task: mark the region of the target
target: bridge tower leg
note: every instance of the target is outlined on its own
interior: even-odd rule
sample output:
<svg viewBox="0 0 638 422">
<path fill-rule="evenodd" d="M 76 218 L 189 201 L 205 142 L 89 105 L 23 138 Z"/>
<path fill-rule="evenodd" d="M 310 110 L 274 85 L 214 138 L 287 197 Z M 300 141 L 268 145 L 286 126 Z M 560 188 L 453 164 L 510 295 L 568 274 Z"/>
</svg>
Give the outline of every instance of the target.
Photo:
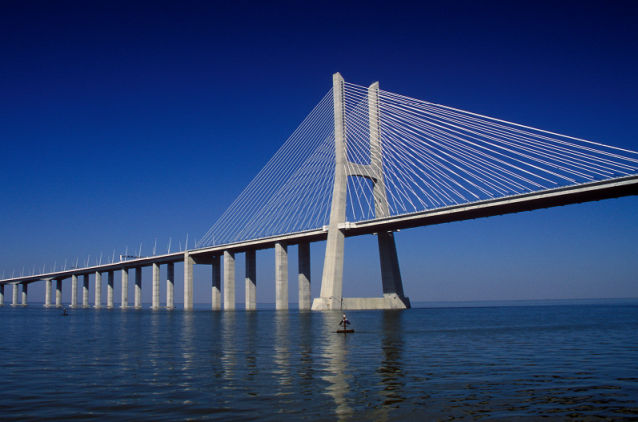
<svg viewBox="0 0 638 422">
<path fill-rule="evenodd" d="M 378 82 L 371 85 L 368 90 L 369 129 L 370 143 L 370 165 L 349 162 L 347 156 L 347 141 L 345 115 L 344 81 L 340 74 L 333 74 L 333 87 L 335 134 L 335 174 L 330 218 L 320 298 L 314 299 L 312 310 L 337 309 L 389 309 L 410 308 L 409 300 L 404 297 L 396 246 L 392 232 L 378 233 L 379 253 L 381 263 L 384 298 L 342 299 L 344 251 L 346 223 L 347 185 L 348 177 L 362 177 L 372 180 L 376 219 L 390 215 L 384 179 L 379 121 L 379 86 Z"/>
<path fill-rule="evenodd" d="M 4 284 L 0 284 L 0 306 L 4 306 Z"/>
<path fill-rule="evenodd" d="M 13 293 L 12 302 L 12 306 L 18 306 L 18 288 L 19 290 L 18 284 L 13 284 Z"/>
<path fill-rule="evenodd" d="M 345 223 L 346 210 L 347 188 L 345 129 L 344 80 L 340 74 L 333 74 L 333 90 L 335 137 L 335 174 L 328 235 L 324 263 L 320 296 L 313 301 L 312 310 L 339 309 L 341 304 L 342 290 L 345 235 L 343 229 L 339 227 L 340 223 Z"/>
<path fill-rule="evenodd" d="M 22 284 L 22 305 L 25 306 L 27 305 L 27 301 L 28 285 L 29 284 L 26 283 Z"/>
</svg>

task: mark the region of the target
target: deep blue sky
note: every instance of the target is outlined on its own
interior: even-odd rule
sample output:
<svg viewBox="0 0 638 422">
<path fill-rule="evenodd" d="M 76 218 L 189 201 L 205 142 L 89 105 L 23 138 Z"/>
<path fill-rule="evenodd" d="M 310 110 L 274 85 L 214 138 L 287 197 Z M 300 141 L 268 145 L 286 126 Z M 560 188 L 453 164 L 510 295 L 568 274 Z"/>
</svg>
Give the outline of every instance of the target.
<svg viewBox="0 0 638 422">
<path fill-rule="evenodd" d="M 338 71 L 349 81 L 364 86 L 379 80 L 382 89 L 602 143 L 638 150 L 638 2 L 544 1 L 329 2 L 47 1 L 0 1 L 0 240 L 0 275 L 68 261 L 138 249 L 143 242 L 142 254 L 150 254 L 155 238 L 162 253 L 172 236 L 174 251 L 187 237 L 200 239 L 331 87 L 331 75 Z M 397 239 L 406 292 L 412 301 L 638 297 L 638 198 L 634 197 L 399 232 Z M 382 293 L 374 236 L 347 240 L 344 296 L 375 296 Z M 274 302 L 274 252 L 258 252 L 258 302 Z M 196 302 L 210 302 L 209 268 L 196 269 Z M 318 296 L 324 244 L 313 244 L 313 297 Z M 296 301 L 296 248 L 291 247 L 291 301 Z M 238 302 L 243 302 L 243 256 L 238 256 Z M 31 301 L 43 300 L 43 282 L 30 288 Z M 150 270 L 144 276 L 144 302 L 150 301 Z M 181 266 L 177 271 L 176 302 L 181 300 Z"/>
</svg>

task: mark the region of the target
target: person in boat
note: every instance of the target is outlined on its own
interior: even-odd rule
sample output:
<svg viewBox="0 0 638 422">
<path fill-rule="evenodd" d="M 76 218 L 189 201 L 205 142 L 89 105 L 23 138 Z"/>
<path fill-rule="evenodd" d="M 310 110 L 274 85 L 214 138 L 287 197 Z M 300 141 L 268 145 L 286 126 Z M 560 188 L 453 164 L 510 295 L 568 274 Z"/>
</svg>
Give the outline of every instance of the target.
<svg viewBox="0 0 638 422">
<path fill-rule="evenodd" d="M 340 323 L 339 325 L 343 325 L 344 328 L 351 324 L 347 319 L 345 313 L 343 315 L 343 319 Z"/>
</svg>

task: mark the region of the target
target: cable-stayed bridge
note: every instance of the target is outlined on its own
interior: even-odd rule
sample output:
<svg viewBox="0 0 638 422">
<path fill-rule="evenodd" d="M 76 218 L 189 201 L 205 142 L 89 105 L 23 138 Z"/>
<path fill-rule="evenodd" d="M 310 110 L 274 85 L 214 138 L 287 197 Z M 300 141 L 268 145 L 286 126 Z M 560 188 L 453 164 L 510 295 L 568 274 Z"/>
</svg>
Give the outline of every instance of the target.
<svg viewBox="0 0 638 422">
<path fill-rule="evenodd" d="M 4 285 L 13 284 L 13 304 L 18 306 L 18 287 L 22 285 L 22 305 L 27 303 L 28 284 L 39 281 L 46 282 L 45 306 L 52 306 L 52 283 L 56 282 L 55 305 L 60 307 L 63 280 L 71 278 L 72 306 L 78 306 L 78 277 L 83 277 L 82 306 L 89 306 L 89 279 L 94 278 L 96 308 L 102 305 L 102 273 L 107 275 L 107 307 L 114 307 L 114 273 L 121 272 L 121 307 L 128 307 L 128 270 L 135 269 L 134 307 L 141 307 L 142 268 L 152 266 L 153 308 L 160 308 L 160 265 L 167 265 L 167 308 L 173 308 L 174 263 L 184 261 L 184 308 L 193 307 L 193 264 L 212 265 L 212 309 L 221 309 L 227 309 L 235 309 L 235 253 L 246 253 L 246 309 L 256 309 L 256 249 L 276 248 L 276 308 L 288 309 L 288 245 L 299 246 L 299 309 L 381 309 L 410 307 L 402 282 L 394 232 L 403 229 L 638 194 L 638 152 L 562 135 L 383 91 L 376 82 L 367 88 L 345 82 L 339 73 L 334 75 L 332 88 L 237 199 L 193 248 L 184 252 L 128 260 L 43 274 L 22 275 L 0 281 L 0 301 L 4 304 Z M 383 288 L 382 298 L 342 298 L 345 237 L 370 234 L 377 235 Z M 310 301 L 310 242 L 327 241 L 320 297 Z"/>
</svg>

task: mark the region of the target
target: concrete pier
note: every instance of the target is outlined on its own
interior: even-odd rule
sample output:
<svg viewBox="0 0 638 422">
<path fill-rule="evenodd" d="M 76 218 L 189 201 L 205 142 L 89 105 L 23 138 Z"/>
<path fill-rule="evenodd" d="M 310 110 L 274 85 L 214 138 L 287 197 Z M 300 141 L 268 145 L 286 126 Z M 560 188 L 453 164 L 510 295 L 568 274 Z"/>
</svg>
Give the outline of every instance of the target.
<svg viewBox="0 0 638 422">
<path fill-rule="evenodd" d="M 56 303 L 56 307 L 61 307 L 62 305 L 62 281 L 63 280 L 60 279 L 56 280 L 56 298 L 55 296 Z"/>
<path fill-rule="evenodd" d="M 245 272 L 246 276 L 245 281 L 245 302 L 246 310 L 256 310 L 256 250 L 251 250 L 246 252 L 245 257 Z"/>
<path fill-rule="evenodd" d="M 0 306 L 4 306 L 4 284 L 0 284 Z"/>
<path fill-rule="evenodd" d="M 25 306 L 27 305 L 27 299 L 28 285 L 29 284 L 26 283 L 22 284 L 22 305 Z"/>
<path fill-rule="evenodd" d="M 120 307 L 123 308 L 127 308 L 128 306 L 128 268 L 123 268 L 121 271 L 121 303 Z"/>
<path fill-rule="evenodd" d="M 73 308 L 77 307 L 77 290 L 78 284 L 77 275 L 72 275 L 72 279 L 71 300 L 71 305 L 69 305 Z"/>
<path fill-rule="evenodd" d="M 214 256 L 212 262 L 212 310 L 221 310 L 221 256 Z"/>
<path fill-rule="evenodd" d="M 52 280 L 48 279 L 46 280 L 45 281 L 45 302 L 44 306 L 46 307 L 50 307 L 51 305 L 52 282 Z"/>
<path fill-rule="evenodd" d="M 13 287 L 13 291 L 12 306 L 18 306 L 18 284 L 14 284 Z"/>
<path fill-rule="evenodd" d="M 135 277 L 134 300 L 134 304 L 135 308 L 141 308 L 141 301 L 142 279 L 142 267 L 139 267 L 135 268 Z"/>
<path fill-rule="evenodd" d="M 235 310 L 235 253 L 225 249 L 224 254 L 224 310 Z"/>
<path fill-rule="evenodd" d="M 82 306 L 85 308 L 89 307 L 89 274 L 85 274 L 83 278 L 83 297 Z"/>
<path fill-rule="evenodd" d="M 286 310 L 289 308 L 288 301 L 288 261 L 287 244 L 284 242 L 277 242 L 275 245 L 275 250 L 276 268 L 275 273 L 276 281 L 276 310 Z"/>
<path fill-rule="evenodd" d="M 101 300 L 102 274 L 98 271 L 96 271 L 95 276 L 95 298 L 94 307 L 99 309 L 100 307 L 101 309 Z"/>
<path fill-rule="evenodd" d="M 114 282 L 114 274 L 113 270 L 108 272 L 107 291 L 107 308 L 113 308 L 113 304 Z"/>
<path fill-rule="evenodd" d="M 184 310 L 193 309 L 193 269 L 194 261 L 192 257 L 190 257 L 189 252 L 185 250 L 184 257 Z"/>
<path fill-rule="evenodd" d="M 159 309 L 160 305 L 160 269 L 159 264 L 153 262 L 152 269 L 152 309 Z"/>
<path fill-rule="evenodd" d="M 174 263 L 167 263 L 167 309 L 174 309 Z"/>
<path fill-rule="evenodd" d="M 298 270 L 299 292 L 299 310 L 311 310 L 311 289 L 310 266 L 310 244 L 306 242 L 298 244 Z"/>
</svg>

